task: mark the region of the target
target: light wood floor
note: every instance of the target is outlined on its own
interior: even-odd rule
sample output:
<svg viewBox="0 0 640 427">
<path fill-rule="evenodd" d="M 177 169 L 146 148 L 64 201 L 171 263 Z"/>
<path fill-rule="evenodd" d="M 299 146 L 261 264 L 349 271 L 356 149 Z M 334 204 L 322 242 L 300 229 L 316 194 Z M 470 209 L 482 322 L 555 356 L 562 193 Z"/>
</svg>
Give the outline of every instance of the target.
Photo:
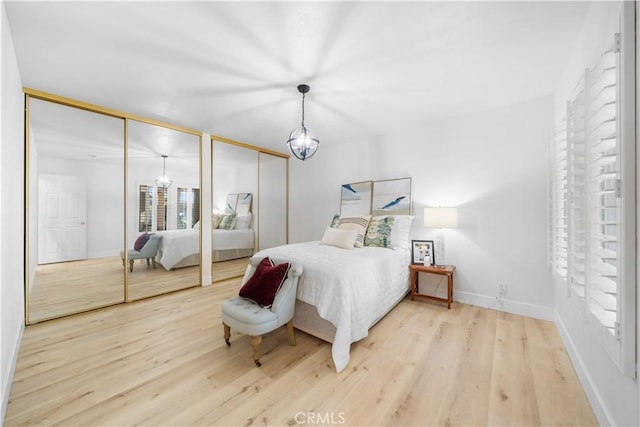
<svg viewBox="0 0 640 427">
<path fill-rule="evenodd" d="M 552 323 L 455 303 L 450 311 L 438 303 L 404 300 L 370 331 L 369 337 L 351 346 L 351 362 L 341 374 L 335 373 L 329 344 L 296 330 L 297 347 L 290 347 L 285 327 L 263 337 L 262 368 L 253 365 L 249 337 L 232 332 L 230 349 L 224 343 L 220 318 L 220 303 L 238 292 L 238 279 L 203 288 L 198 288 L 25 327 L 5 420 L 6 426 L 28 425 L 103 426 L 145 425 L 149 426 L 342 424 L 347 425 L 474 425 L 594 425 L 598 424 Z"/>
<path fill-rule="evenodd" d="M 36 270 L 35 280 L 29 300 L 29 321 L 33 323 L 125 302 L 124 270 L 121 257 L 107 257 L 77 261 L 39 265 Z M 198 265 L 167 271 L 158 263 L 156 268 L 146 265 L 145 260 L 136 260 L 133 272 L 128 272 L 128 300 L 133 301 L 200 285 L 200 269 Z M 249 258 L 212 263 L 212 278 L 214 282 L 244 275 Z"/>
</svg>

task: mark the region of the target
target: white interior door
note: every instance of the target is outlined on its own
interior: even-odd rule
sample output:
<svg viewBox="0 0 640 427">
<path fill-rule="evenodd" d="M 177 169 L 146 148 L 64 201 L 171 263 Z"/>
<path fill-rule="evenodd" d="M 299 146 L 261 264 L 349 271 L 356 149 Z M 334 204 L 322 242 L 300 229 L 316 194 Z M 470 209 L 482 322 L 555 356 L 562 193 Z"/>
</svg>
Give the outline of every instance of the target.
<svg viewBox="0 0 640 427">
<path fill-rule="evenodd" d="M 87 259 L 86 202 L 86 183 L 82 177 L 45 174 L 39 174 L 39 195 L 38 218 L 39 229 L 38 236 L 38 263 L 42 264 Z"/>
</svg>

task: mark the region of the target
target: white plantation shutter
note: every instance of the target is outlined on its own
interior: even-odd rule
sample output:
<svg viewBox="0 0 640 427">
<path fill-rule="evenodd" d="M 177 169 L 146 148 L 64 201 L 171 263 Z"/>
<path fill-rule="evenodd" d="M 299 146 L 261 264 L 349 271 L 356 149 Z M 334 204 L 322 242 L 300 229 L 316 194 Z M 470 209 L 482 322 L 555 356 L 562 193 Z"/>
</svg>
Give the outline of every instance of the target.
<svg viewBox="0 0 640 427">
<path fill-rule="evenodd" d="M 610 334 L 615 337 L 618 320 L 619 257 L 620 217 L 621 195 L 619 191 L 620 175 L 617 109 L 617 51 L 613 47 L 604 53 L 592 70 L 588 71 L 588 97 L 589 101 L 588 122 L 587 178 L 588 198 L 588 279 L 589 311 Z"/>
<path fill-rule="evenodd" d="M 621 33 L 612 38 L 611 46 L 602 53 L 596 63 L 584 72 L 567 104 L 565 140 L 562 136 L 565 123 L 558 121 L 550 153 L 551 167 L 550 258 L 555 274 L 568 286 L 569 294 L 589 324 L 595 336 L 626 375 L 636 377 L 636 237 L 635 66 L 634 3 L 623 4 L 625 12 L 621 16 Z"/>
<path fill-rule="evenodd" d="M 574 98 L 567 103 L 567 154 L 568 158 L 567 173 L 567 185 L 569 198 L 568 221 L 568 275 L 570 295 L 576 298 L 577 303 L 583 305 L 586 292 L 586 268 L 585 261 L 586 257 L 585 214 L 585 165 L 586 107 L 585 80 L 583 76 L 574 92 Z"/>
<path fill-rule="evenodd" d="M 567 124 L 566 117 L 563 117 L 554 130 L 554 136 L 551 142 L 550 151 L 551 176 L 550 201 L 550 245 L 549 249 L 551 265 L 556 274 L 563 279 L 567 279 L 568 255 L 568 189 L 567 148 Z"/>
</svg>

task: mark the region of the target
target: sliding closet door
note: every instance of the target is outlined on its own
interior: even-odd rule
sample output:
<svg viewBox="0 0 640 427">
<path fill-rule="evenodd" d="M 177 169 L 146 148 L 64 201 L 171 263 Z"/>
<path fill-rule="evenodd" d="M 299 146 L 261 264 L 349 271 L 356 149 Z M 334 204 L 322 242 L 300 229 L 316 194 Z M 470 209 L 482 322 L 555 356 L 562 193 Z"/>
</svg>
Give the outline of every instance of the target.
<svg viewBox="0 0 640 427">
<path fill-rule="evenodd" d="M 230 233 L 224 230 L 213 230 L 212 239 L 212 278 L 214 282 L 243 275 L 249 258 L 255 252 L 257 237 L 257 219 L 260 214 L 257 201 L 258 193 L 258 152 L 253 149 L 230 143 L 218 141 L 212 141 L 212 202 L 213 214 L 236 212 L 238 220 L 244 215 L 246 223 L 248 212 L 250 216 L 246 225 L 247 230 L 241 230 L 237 221 Z M 243 222 L 242 228 L 246 227 Z"/>
<path fill-rule="evenodd" d="M 124 275 L 120 253 L 124 246 L 124 119 L 117 118 L 27 96 L 27 233 L 26 276 L 27 324 L 124 302 Z"/>
<path fill-rule="evenodd" d="M 126 214 L 127 228 L 127 301 L 136 300 L 199 285 L 200 281 L 200 136 L 161 126 L 133 120 L 127 120 L 127 210 Z"/>
<path fill-rule="evenodd" d="M 286 244 L 288 240 L 287 229 L 287 167 L 288 159 L 281 157 L 261 152 L 259 160 L 259 180 L 260 184 L 259 199 L 260 216 L 259 219 L 259 250 Z"/>
</svg>

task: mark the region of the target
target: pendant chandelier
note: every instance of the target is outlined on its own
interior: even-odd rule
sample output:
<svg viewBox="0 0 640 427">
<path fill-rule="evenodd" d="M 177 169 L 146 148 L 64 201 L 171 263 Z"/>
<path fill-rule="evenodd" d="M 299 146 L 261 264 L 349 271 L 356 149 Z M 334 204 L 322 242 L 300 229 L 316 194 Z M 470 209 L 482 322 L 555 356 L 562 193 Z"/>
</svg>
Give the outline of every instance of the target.
<svg viewBox="0 0 640 427">
<path fill-rule="evenodd" d="M 304 106 L 305 94 L 309 92 L 310 88 L 307 84 L 302 84 L 297 86 L 298 91 L 302 94 L 302 117 L 301 126 L 295 129 L 290 133 L 287 145 L 294 156 L 303 161 L 312 157 L 317 150 L 319 144 L 319 140 L 311 130 L 305 127 L 304 120 Z"/>
<path fill-rule="evenodd" d="M 167 188 L 172 184 L 172 181 L 170 177 L 166 175 L 166 161 L 167 155 L 162 155 L 163 161 L 163 171 L 162 175 L 157 177 L 156 179 L 156 183 L 158 187 L 166 189 Z"/>
</svg>

